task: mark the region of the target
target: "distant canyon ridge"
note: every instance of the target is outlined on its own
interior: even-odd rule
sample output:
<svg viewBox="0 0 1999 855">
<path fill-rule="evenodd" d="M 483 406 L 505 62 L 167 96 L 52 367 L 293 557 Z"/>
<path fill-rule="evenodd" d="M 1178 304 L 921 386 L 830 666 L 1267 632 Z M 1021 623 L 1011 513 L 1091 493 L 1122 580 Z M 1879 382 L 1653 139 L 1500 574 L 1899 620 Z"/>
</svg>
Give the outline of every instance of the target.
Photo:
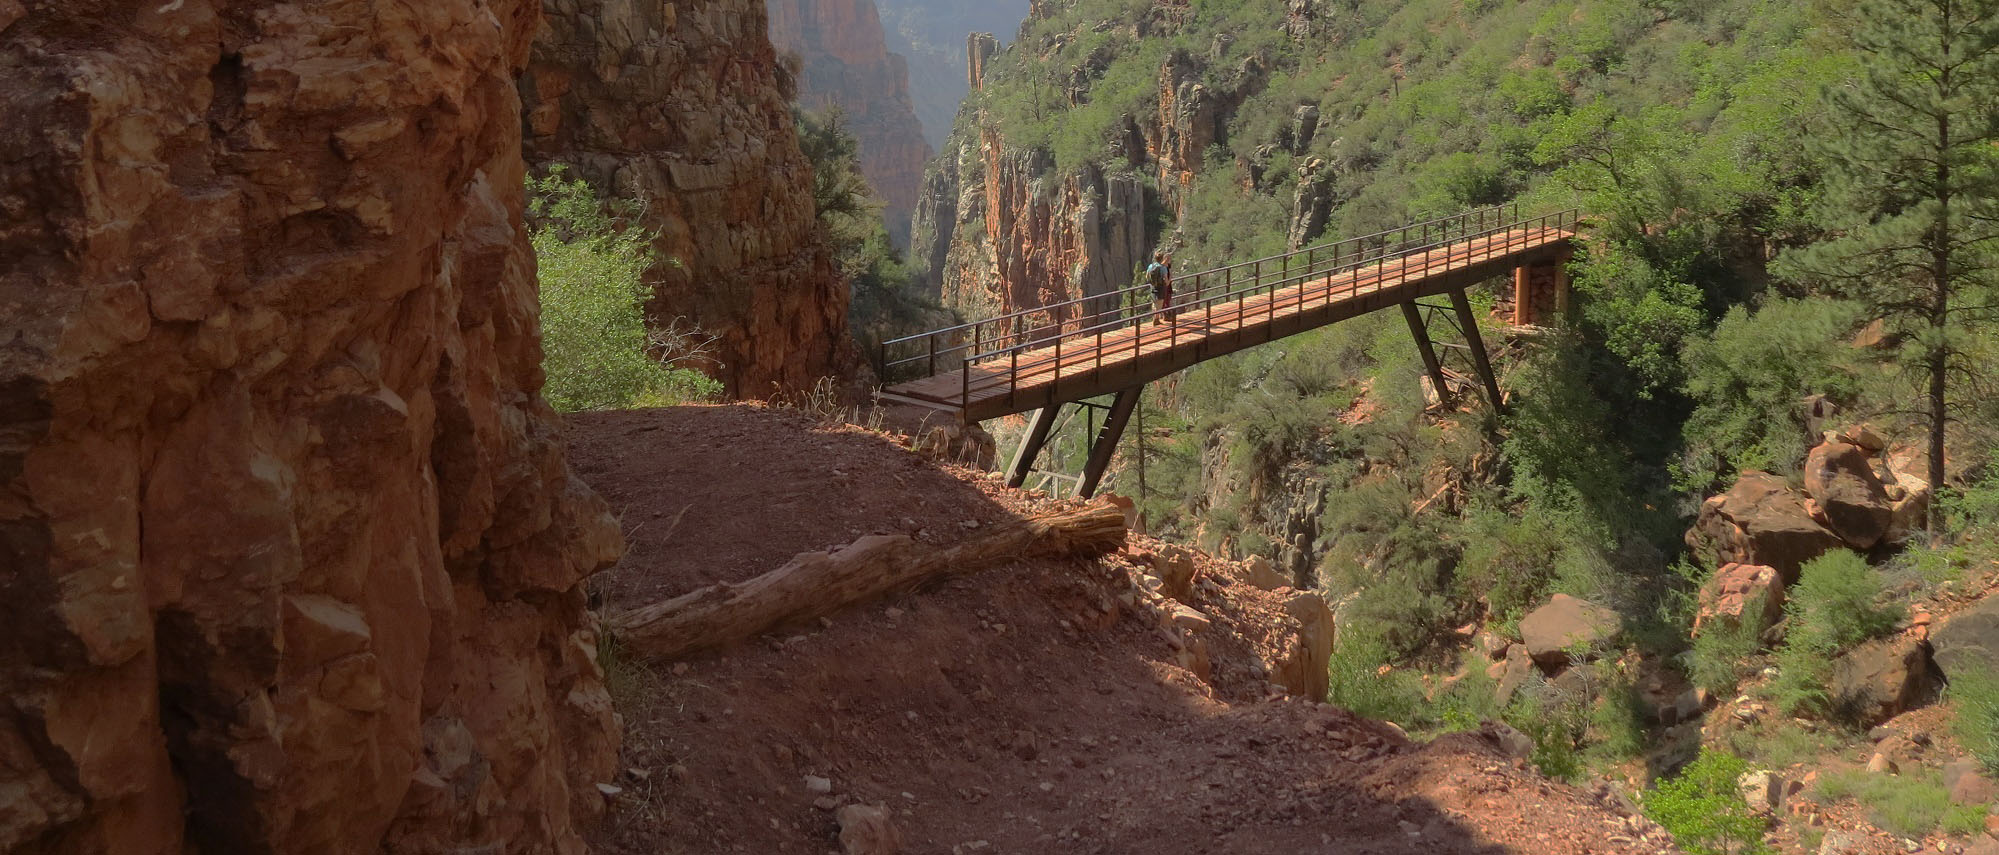
<svg viewBox="0 0 1999 855">
<path fill-rule="evenodd" d="M 839 107 L 859 144 L 861 169 L 883 201 L 888 229 L 897 244 L 906 247 L 927 161 L 949 133 L 959 105 L 969 90 L 966 72 L 966 38 L 972 32 L 1012 33 L 1027 14 L 1027 0 L 925 2 L 916 0 L 848 0 L 767 0 L 772 43 L 781 51 L 796 54 L 801 62 L 798 103 L 809 112 Z"/>
</svg>

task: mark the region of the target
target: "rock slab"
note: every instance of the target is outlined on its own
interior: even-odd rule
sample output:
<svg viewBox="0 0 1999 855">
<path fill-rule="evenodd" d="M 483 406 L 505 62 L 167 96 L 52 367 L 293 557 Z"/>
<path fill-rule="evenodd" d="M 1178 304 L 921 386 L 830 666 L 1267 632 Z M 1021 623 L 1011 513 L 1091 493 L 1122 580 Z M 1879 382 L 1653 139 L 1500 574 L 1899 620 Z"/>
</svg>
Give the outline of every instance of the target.
<svg viewBox="0 0 1999 855">
<path fill-rule="evenodd" d="M 1556 668 L 1569 664 L 1573 648 L 1595 649 L 1612 643 L 1622 632 L 1621 619 L 1611 609 L 1565 594 L 1555 594 L 1548 603 L 1530 613 L 1520 621 L 1520 632 L 1526 651 L 1536 663 L 1546 668 Z"/>
</svg>

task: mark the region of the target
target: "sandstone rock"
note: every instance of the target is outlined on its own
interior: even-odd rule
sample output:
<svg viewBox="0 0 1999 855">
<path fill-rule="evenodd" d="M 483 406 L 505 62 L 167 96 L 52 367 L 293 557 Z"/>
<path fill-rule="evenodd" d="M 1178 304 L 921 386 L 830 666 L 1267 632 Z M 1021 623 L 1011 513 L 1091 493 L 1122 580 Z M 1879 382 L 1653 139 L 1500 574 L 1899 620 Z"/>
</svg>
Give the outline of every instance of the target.
<svg viewBox="0 0 1999 855">
<path fill-rule="evenodd" d="M 637 4 L 611 0 L 577 0 L 547 4 L 530 63 L 518 86 L 531 130 L 525 142 L 528 163 L 539 170 L 561 163 L 605 192 L 646 200 L 643 225 L 658 235 L 653 246 L 665 260 L 647 273 L 656 298 L 647 309 L 658 326 L 681 318 L 716 338 L 707 368 L 736 397 L 802 396 L 822 378 L 855 376 L 864 370 L 847 328 L 848 293 L 821 232 L 814 204 L 810 165 L 799 147 L 789 97 L 783 89 L 763 0 L 672 0 Z"/>
<path fill-rule="evenodd" d="M 1999 674 L 1999 596 L 1988 596 L 1979 603 L 1958 613 L 1932 630 L 1930 637 L 1935 663 L 1947 680 L 1956 675 L 1984 673 L 1988 675 Z"/>
<path fill-rule="evenodd" d="M 1817 851 L 1819 855 L 1860 855 L 1871 851 L 1868 839 L 1860 833 L 1833 829 L 1825 834 Z"/>
<path fill-rule="evenodd" d="M 1984 805 L 1999 804 L 1999 786 L 1983 772 L 1983 766 L 1976 760 L 1966 759 L 1946 764 L 1943 771 L 1943 783 L 1953 802 L 1964 805 Z"/>
<path fill-rule="evenodd" d="M 1153 572 L 1161 581 L 1160 595 L 1185 602 L 1192 597 L 1192 585 L 1196 569 L 1193 553 L 1182 547 L 1167 544 L 1154 554 L 1151 561 Z"/>
<path fill-rule="evenodd" d="M 1888 447 L 1885 441 L 1869 424 L 1863 423 L 1847 427 L 1838 434 L 1839 440 L 1856 446 L 1869 455 L 1878 454 Z"/>
<path fill-rule="evenodd" d="M 1804 465 L 1804 485 L 1806 493 L 1817 502 L 1827 527 L 1856 549 L 1870 549 L 1887 534 L 1892 520 L 1892 513 L 1885 487 L 1869 465 L 1868 453 L 1857 445 L 1834 441 L 1820 444 L 1811 450 Z"/>
<path fill-rule="evenodd" d="M 1162 615 L 1162 619 L 1166 627 L 1191 632 L 1199 632 L 1209 629 L 1212 625 L 1211 619 L 1201 612 L 1181 603 L 1168 601 Z"/>
<path fill-rule="evenodd" d="M 1834 711 L 1842 717 L 1863 726 L 1872 726 L 1914 707 L 1932 690 L 1929 658 L 1923 644 L 1904 638 L 1889 638 L 1865 643 L 1835 660 L 1828 684 L 1828 697 Z"/>
<path fill-rule="evenodd" d="M 796 101 L 801 108 L 817 114 L 839 107 L 857 142 L 861 170 L 884 204 L 891 237 L 898 246 L 907 244 L 911 219 L 931 151 L 911 101 L 909 72 L 904 57 L 889 52 L 885 31 L 873 0 L 769 0 L 770 38 L 776 49 L 798 53 L 804 63 Z"/>
<path fill-rule="evenodd" d="M 1986 822 L 1987 834 L 1981 837 L 1974 839 L 1964 847 L 1961 855 L 1999 855 L 1999 821 L 1999 817 L 1988 815 Z"/>
<path fill-rule="evenodd" d="M 1613 643 L 1622 631 L 1621 619 L 1609 609 L 1565 594 L 1556 594 L 1548 603 L 1534 610 L 1520 621 L 1520 631 L 1526 651 L 1536 663 L 1548 668 L 1559 667 L 1570 662 L 1570 648 L 1596 649 Z"/>
<path fill-rule="evenodd" d="M 1481 732 L 1506 756 L 1520 760 L 1529 760 L 1537 748 L 1534 740 L 1515 728 L 1503 722 L 1488 721 L 1481 724 Z"/>
<path fill-rule="evenodd" d="M 1894 775 L 1899 774 L 1899 765 L 1895 760 L 1885 753 L 1877 752 L 1871 756 L 1866 768 L 1868 773 Z"/>
<path fill-rule="evenodd" d="M 1738 788 L 1751 810 L 1761 814 L 1776 815 L 1780 810 L 1785 794 L 1785 779 L 1776 772 L 1767 770 L 1756 770 L 1742 774 L 1738 779 Z"/>
<path fill-rule="evenodd" d="M 889 811 L 883 806 L 849 804 L 838 809 L 834 816 L 840 829 L 839 838 L 845 855 L 895 855 L 902 850 L 903 840 L 901 833 L 891 821 Z"/>
<path fill-rule="evenodd" d="M 618 738 L 580 582 L 620 553 L 616 522 L 564 464 L 555 416 L 541 400 L 534 261 L 522 223 L 521 111 L 514 82 L 525 63 L 540 4 L 507 0 L 298 4 L 245 0 L 233 3 L 41 4 L 1 28 L 0 260 L 0 556 L 11 634 L 0 664 L 0 851 L 50 853 L 584 851 L 580 830 L 605 809 L 598 783 L 614 780 Z"/>
<path fill-rule="evenodd" d="M 1693 528 L 1687 533 L 1688 546 L 1714 557 L 1717 565 L 1732 563 L 1773 566 L 1786 585 L 1795 584 L 1802 564 L 1831 550 L 1844 547 L 1844 540 L 1817 522 L 1805 511 L 1805 499 L 1779 478 L 1764 472 L 1744 472 L 1730 490 L 1703 503 Z"/>
<path fill-rule="evenodd" d="M 1775 568 L 1755 565 L 1729 564 L 1723 566 L 1701 591 L 1694 626 L 1695 634 L 1719 620 L 1739 627 L 1746 618 L 1754 621 L 1754 630 L 1759 631 L 1773 624 L 1782 616 L 1785 592 L 1783 583 Z"/>
<path fill-rule="evenodd" d="M 1301 592 L 1290 597 L 1285 603 L 1286 613 L 1299 625 L 1296 634 L 1290 641 L 1287 654 L 1273 666 L 1273 681 L 1284 687 L 1290 694 L 1316 701 L 1325 701 L 1329 687 L 1329 663 L 1335 640 L 1333 613 L 1321 595 L 1310 592 Z"/>
<path fill-rule="evenodd" d="M 1502 661 L 1494 663 L 1486 672 L 1495 682 L 1495 699 L 1501 707 L 1510 702 L 1514 694 L 1537 673 L 1534 663 L 1524 644 L 1513 644 L 1508 647 Z"/>
<path fill-rule="evenodd" d="M 1260 555 L 1253 556 L 1245 563 L 1244 568 L 1249 583 L 1264 590 L 1274 590 L 1291 586 L 1291 580 L 1279 573 L 1268 559 Z"/>
</svg>

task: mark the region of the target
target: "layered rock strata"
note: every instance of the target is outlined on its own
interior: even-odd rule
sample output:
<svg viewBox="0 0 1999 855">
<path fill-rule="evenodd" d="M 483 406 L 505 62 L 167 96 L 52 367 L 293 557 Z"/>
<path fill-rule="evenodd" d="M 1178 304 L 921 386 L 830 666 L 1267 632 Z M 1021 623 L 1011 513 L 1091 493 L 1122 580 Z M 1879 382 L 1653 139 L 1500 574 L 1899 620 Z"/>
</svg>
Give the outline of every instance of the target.
<svg viewBox="0 0 1999 855">
<path fill-rule="evenodd" d="M 540 4 L 513 0 L 437 0 L 420 4 L 182 0 L 166 3 L 0 3 L 0 115 L 0 510 L 0 852 L 25 853 L 583 852 L 578 828 L 604 809 L 598 784 L 615 772 L 618 727 L 594 659 L 596 640 L 580 582 L 618 556 L 622 541 L 602 502 L 570 474 L 540 386 L 534 261 L 522 228 L 521 114 L 513 81 L 526 62 Z"/>
<path fill-rule="evenodd" d="M 761 397 L 807 390 L 824 376 L 852 377 L 860 362 L 847 328 L 848 295 L 819 226 L 812 193 L 812 168 L 799 148 L 786 77 L 779 66 L 762 0 L 680 0 L 635 4 L 604 0 L 561 0 L 546 5 L 545 21 L 518 89 L 526 108 L 526 154 L 535 169 L 565 164 L 600 188 L 646 203 L 642 226 L 655 233 L 660 262 L 650 274 L 655 296 L 647 311 L 661 327 L 682 319 L 716 337 L 707 367 L 735 397 Z"/>
<path fill-rule="evenodd" d="M 889 52 L 882 22 L 872 0 L 768 0 L 772 42 L 781 50 L 795 52 L 802 62 L 798 104 L 814 112 L 839 107 L 859 145 L 860 169 L 884 204 L 883 214 L 894 242 L 905 247 L 926 163 L 933 154 L 911 100 L 909 70 L 904 56 Z"/>
</svg>

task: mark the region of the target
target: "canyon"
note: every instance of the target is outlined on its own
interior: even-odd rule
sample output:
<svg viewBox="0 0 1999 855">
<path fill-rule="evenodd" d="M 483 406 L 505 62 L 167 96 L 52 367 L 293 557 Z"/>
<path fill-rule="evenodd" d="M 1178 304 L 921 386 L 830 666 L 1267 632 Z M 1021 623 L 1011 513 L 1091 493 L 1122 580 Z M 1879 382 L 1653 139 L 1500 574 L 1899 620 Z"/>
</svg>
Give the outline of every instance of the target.
<svg viewBox="0 0 1999 855">
<path fill-rule="evenodd" d="M 878 5 L 884 23 L 890 50 L 905 57 L 910 71 L 910 94 L 917 117 L 923 126 L 926 140 L 934 150 L 941 150 L 955 123 L 960 104 L 970 90 L 965 72 L 968 62 L 967 46 L 976 34 L 994 34 L 999 45 L 1009 41 L 1028 15 L 1028 0 L 879 0 Z"/>
<path fill-rule="evenodd" d="M 770 36 L 779 49 L 799 57 L 798 108 L 814 113 L 836 108 L 843 114 L 845 125 L 858 141 L 861 171 L 883 202 L 883 217 L 895 245 L 906 246 L 924 166 L 932 154 L 910 99 L 911 74 L 904 56 L 888 52 L 883 25 L 872 0 L 769 0 Z"/>
<path fill-rule="evenodd" d="M 656 328 L 684 321 L 715 339 L 704 366 L 734 398 L 802 394 L 823 378 L 854 376 L 861 362 L 847 329 L 848 296 L 818 222 L 812 191 L 811 165 L 799 149 L 787 81 L 770 38 L 766 9 L 756 0 L 691 0 L 638 4 L 588 0 L 547 3 L 543 26 L 518 87 L 525 114 L 525 158 L 537 171 L 563 164 L 604 192 L 644 203 L 640 225 L 653 233 L 660 258 L 649 274 L 655 297 L 647 311 Z"/>
</svg>

